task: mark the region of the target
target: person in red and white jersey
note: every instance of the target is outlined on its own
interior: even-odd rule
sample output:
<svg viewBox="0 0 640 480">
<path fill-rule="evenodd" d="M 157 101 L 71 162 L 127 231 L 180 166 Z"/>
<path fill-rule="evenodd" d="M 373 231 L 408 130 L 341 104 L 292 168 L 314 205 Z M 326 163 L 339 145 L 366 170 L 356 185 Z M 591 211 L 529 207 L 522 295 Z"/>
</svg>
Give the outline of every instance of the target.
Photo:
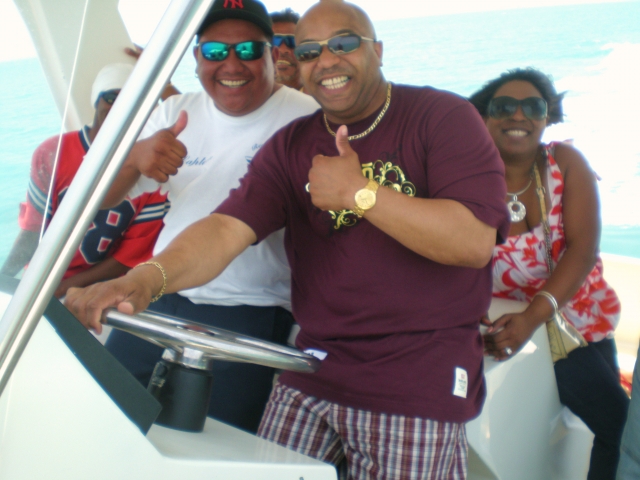
<svg viewBox="0 0 640 480">
<path fill-rule="evenodd" d="M 47 226 L 58 207 L 112 106 L 119 92 L 132 70 L 132 64 L 109 64 L 99 72 L 92 87 L 91 100 L 96 109 L 92 125 L 45 140 L 34 152 L 26 201 L 20 204 L 19 223 L 21 230 L 1 271 L 5 275 L 15 276 L 29 262 L 38 244 L 41 228 Z M 61 298 L 71 286 L 85 286 L 101 281 L 118 277 L 139 263 L 151 257 L 152 249 L 163 224 L 162 220 L 169 206 L 166 196 L 158 191 L 132 198 L 128 197 L 112 208 L 98 212 L 74 256 L 54 295 Z"/>
</svg>

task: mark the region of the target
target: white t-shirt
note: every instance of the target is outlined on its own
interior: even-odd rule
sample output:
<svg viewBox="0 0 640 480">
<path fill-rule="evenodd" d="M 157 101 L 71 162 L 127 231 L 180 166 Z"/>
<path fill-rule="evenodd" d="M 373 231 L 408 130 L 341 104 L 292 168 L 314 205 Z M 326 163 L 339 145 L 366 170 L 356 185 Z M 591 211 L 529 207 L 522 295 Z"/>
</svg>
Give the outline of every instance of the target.
<svg viewBox="0 0 640 480">
<path fill-rule="evenodd" d="M 154 254 L 158 254 L 185 228 L 208 215 L 227 198 L 230 190 L 238 186 L 256 152 L 277 130 L 299 117 L 315 112 L 319 107 L 313 98 L 287 87 L 281 87 L 259 109 L 241 117 L 228 116 L 216 108 L 210 96 L 205 91 L 171 96 L 152 113 L 140 136 L 141 140 L 150 136 L 158 130 L 169 127 L 175 123 L 181 110 L 188 111 L 188 124 L 177 138 L 187 147 L 188 154 L 179 172 L 162 185 L 163 191 L 168 192 L 171 207 L 164 219 L 164 225 L 154 249 Z M 251 246 L 233 261 L 221 275 L 206 285 L 179 292 L 195 303 L 226 305 L 280 306 L 290 309 L 290 272 L 284 249 L 284 231 L 278 231 L 257 245 Z M 130 194 L 136 196 L 145 191 L 149 192 L 158 189 L 159 183 L 142 176 Z"/>
</svg>

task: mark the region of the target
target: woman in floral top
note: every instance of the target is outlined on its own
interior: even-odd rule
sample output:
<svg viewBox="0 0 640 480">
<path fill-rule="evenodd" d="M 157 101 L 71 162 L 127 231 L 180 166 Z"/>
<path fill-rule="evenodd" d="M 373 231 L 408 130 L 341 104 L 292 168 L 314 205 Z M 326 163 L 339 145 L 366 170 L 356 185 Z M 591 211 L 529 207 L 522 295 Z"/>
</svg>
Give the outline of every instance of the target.
<svg viewBox="0 0 640 480">
<path fill-rule="evenodd" d="M 620 440 L 628 406 L 628 399 L 620 385 L 613 333 L 620 316 L 620 305 L 616 294 L 603 278 L 599 247 L 601 223 L 596 177 L 581 153 L 567 143 L 541 144 L 545 126 L 563 121 L 562 99 L 547 76 L 533 68 L 512 70 L 489 82 L 469 99 L 482 115 L 504 162 L 508 194 L 506 200 L 512 222 L 507 242 L 495 247 L 493 263 L 493 296 L 529 302 L 529 306 L 521 313 L 505 314 L 489 326 L 485 339 L 485 352 L 499 360 L 507 360 L 530 339 L 534 331 L 549 319 L 557 307 L 588 341 L 588 346 L 574 350 L 566 359 L 558 360 L 554 365 L 560 400 L 587 424 L 595 435 L 588 478 L 601 480 L 614 479 L 619 455 Z M 537 192 L 536 172 L 541 180 L 550 229 L 551 254 L 549 259 L 542 222 L 542 207 Z"/>
</svg>

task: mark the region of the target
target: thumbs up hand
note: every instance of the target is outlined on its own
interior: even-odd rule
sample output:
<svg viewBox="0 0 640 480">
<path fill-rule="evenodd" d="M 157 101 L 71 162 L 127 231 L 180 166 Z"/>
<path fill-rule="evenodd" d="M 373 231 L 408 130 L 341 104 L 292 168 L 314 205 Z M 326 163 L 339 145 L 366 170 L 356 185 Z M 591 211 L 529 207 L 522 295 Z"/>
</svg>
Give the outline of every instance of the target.
<svg viewBox="0 0 640 480">
<path fill-rule="evenodd" d="M 353 208 L 355 204 L 355 193 L 366 186 L 368 180 L 363 176 L 358 155 L 351 147 L 348 138 L 348 128 L 343 124 L 336 133 L 336 146 L 339 156 L 331 157 L 317 154 L 312 161 L 312 167 L 309 172 L 309 179 L 308 190 L 311 196 L 312 204 L 324 211 L 329 210 L 336 211 Z"/>
<path fill-rule="evenodd" d="M 129 155 L 127 163 L 131 165 L 143 175 L 162 183 L 166 182 L 170 175 L 174 175 L 178 172 L 178 168 L 182 166 L 184 157 L 188 154 L 184 144 L 177 139 L 181 132 L 186 128 L 188 121 L 187 112 L 181 111 L 175 123 L 169 128 L 160 130 L 147 139 L 136 142 Z"/>
<path fill-rule="evenodd" d="M 174 124 L 174 125 L 170 127 L 166 130 L 176 137 L 186 128 L 188 121 L 188 117 L 186 111 L 182 110 L 179 114 L 178 118 Z"/>
<path fill-rule="evenodd" d="M 340 157 L 345 157 L 352 154 L 358 156 L 353 150 L 350 145 L 348 137 L 348 128 L 346 125 L 342 125 L 336 133 L 336 146 Z"/>
</svg>

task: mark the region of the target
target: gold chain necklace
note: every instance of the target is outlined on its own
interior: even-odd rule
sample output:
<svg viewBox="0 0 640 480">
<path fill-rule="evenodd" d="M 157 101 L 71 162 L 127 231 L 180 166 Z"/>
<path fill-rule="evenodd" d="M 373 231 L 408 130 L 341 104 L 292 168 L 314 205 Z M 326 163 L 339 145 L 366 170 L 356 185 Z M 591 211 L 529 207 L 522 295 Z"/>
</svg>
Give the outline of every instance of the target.
<svg viewBox="0 0 640 480">
<path fill-rule="evenodd" d="M 369 134 L 375 129 L 382 119 L 389 107 L 391 98 L 391 83 L 388 84 L 386 101 L 383 108 L 380 113 L 368 129 L 361 133 L 356 135 L 348 136 L 348 140 L 350 141 L 362 138 Z M 325 125 L 329 133 L 335 138 L 336 134 L 330 127 L 327 119 L 326 114 L 323 114 L 324 120 Z"/>
</svg>

